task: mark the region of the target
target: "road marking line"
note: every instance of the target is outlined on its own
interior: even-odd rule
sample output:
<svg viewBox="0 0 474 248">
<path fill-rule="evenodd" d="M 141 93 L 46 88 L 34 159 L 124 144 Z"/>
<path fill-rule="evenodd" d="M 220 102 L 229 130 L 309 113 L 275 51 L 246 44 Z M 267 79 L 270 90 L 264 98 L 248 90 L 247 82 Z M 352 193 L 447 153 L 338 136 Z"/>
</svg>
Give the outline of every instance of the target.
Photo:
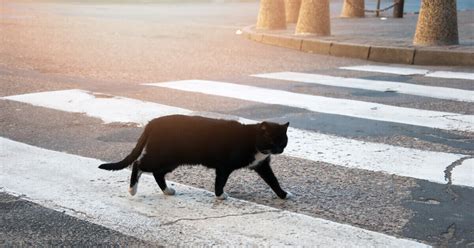
<svg viewBox="0 0 474 248">
<path fill-rule="evenodd" d="M 474 158 L 469 158 L 471 159 L 466 159 L 463 163 L 455 167 L 454 168 L 451 173 L 452 184 L 457 185 L 471 185 L 471 187 L 473 187 L 474 177 Z"/>
<path fill-rule="evenodd" d="M 457 79 L 474 80 L 474 73 L 453 72 L 447 71 L 434 71 L 436 72 L 431 72 L 426 75 L 428 77 L 444 78 L 453 79 Z"/>
<path fill-rule="evenodd" d="M 288 132 L 289 142 L 284 154 L 290 156 L 315 161 L 321 161 L 350 168 L 363 169 L 373 171 L 381 171 L 386 173 L 432 181 L 438 183 L 446 183 L 444 172 L 447 166 L 467 155 L 425 151 L 400 147 L 379 143 L 366 142 L 289 127 Z M 69 112 L 78 112 L 101 119 L 105 122 L 131 122 L 145 124 L 150 120 L 157 117 L 172 114 L 199 115 L 206 115 L 210 117 L 232 119 L 248 124 L 255 123 L 257 121 L 231 116 L 218 115 L 211 113 L 200 113 L 185 109 L 148 102 L 144 102 L 132 99 L 120 97 L 106 97 L 102 94 L 78 90 L 43 92 L 5 97 L 8 99 Z M 474 187 L 474 180 L 455 181 L 455 184 Z M 111 102 L 103 101 L 105 99 L 115 99 Z"/>
<path fill-rule="evenodd" d="M 426 74 L 430 71 L 425 69 L 420 69 L 401 67 L 384 66 L 368 65 L 365 65 L 361 66 L 356 66 L 340 67 L 340 69 L 371 72 L 376 72 L 392 74 L 403 75 L 424 75 Z"/>
<path fill-rule="evenodd" d="M 429 70 L 401 67 L 384 66 L 366 65 L 358 66 L 340 67 L 340 69 L 360 71 L 373 72 L 377 72 L 384 73 L 402 75 L 421 75 L 429 77 L 442 78 L 453 79 L 457 79 L 474 80 L 474 73 L 464 72 L 439 71 L 430 72 Z"/>
<path fill-rule="evenodd" d="M 385 92 L 395 92 L 405 94 L 429 97 L 443 99 L 459 101 L 474 102 L 474 91 L 465 90 L 450 88 L 419 85 L 406 83 L 363 79 L 354 78 L 336 77 L 317 74 L 300 73 L 292 72 L 279 72 L 277 73 L 257 74 L 251 76 L 262 78 L 274 79 L 292 81 L 316 84 L 341 87 L 371 90 Z"/>
<path fill-rule="evenodd" d="M 96 167 L 103 161 L 48 150 L 13 141 L 0 137 L 0 163 L 2 167 L 0 174 L 2 190 L 11 193 L 25 196 L 30 200 L 46 207 L 60 211 L 64 211 L 68 214 L 147 241 L 157 242 L 161 245 L 223 245 L 308 246 L 338 247 L 342 246 L 359 247 L 427 247 L 427 245 L 413 241 L 398 238 L 348 225 L 281 210 L 245 201 L 231 198 L 224 202 L 216 201 L 211 192 L 175 183 L 178 193 L 175 197 L 170 197 L 157 192 L 157 186 L 149 175 L 142 179 L 139 195 L 135 197 L 127 197 L 126 184 L 130 171 L 111 172 L 100 170 Z M 241 228 L 244 222 L 247 228 Z M 277 230 L 271 226 L 278 226 Z"/>
<path fill-rule="evenodd" d="M 388 105 L 375 103 L 352 100 L 331 98 L 327 97 L 296 93 L 278 90 L 221 82 L 201 80 L 185 80 L 160 83 L 144 84 L 148 85 L 191 92 L 208 94 L 270 104 L 275 104 L 301 108 L 316 112 L 354 117 L 373 120 L 406 124 L 434 128 L 472 132 L 474 129 L 474 116 L 451 113 L 392 106 Z"/>
<path fill-rule="evenodd" d="M 185 110 L 155 103 L 142 101 L 134 99 L 112 96 L 98 93 L 94 93 L 76 89 L 64 90 L 26 94 L 2 97 L 4 99 L 27 103 L 38 106 L 76 113 L 84 113 L 89 116 L 98 118 L 107 123 L 118 122 L 129 123 L 137 123 L 142 126 L 147 124 L 146 123 L 157 116 L 162 116 L 172 114 L 189 114 L 190 111 Z"/>
</svg>

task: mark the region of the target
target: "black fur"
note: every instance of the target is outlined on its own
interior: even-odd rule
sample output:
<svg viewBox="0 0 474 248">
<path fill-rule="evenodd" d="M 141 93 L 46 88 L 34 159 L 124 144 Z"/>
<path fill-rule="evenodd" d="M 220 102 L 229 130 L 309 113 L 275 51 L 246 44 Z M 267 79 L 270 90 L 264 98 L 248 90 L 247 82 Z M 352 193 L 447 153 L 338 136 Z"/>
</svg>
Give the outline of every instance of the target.
<svg viewBox="0 0 474 248">
<path fill-rule="evenodd" d="M 200 164 L 216 170 L 215 191 L 216 196 L 222 196 L 224 187 L 229 176 L 233 171 L 250 165 L 255 160 L 255 156 L 258 152 L 269 155 L 282 153 L 287 144 L 287 137 L 286 133 L 289 123 L 283 125 L 267 122 L 257 124 L 245 125 L 235 121 L 213 119 L 195 116 L 172 115 L 154 119 L 149 122 L 130 155 L 121 161 L 116 163 L 101 164 L 99 168 L 109 170 L 119 170 L 125 168 L 133 163 L 130 187 L 136 186 L 140 171 L 153 173 L 156 181 L 164 193 L 167 188 L 164 176 L 181 165 L 195 165 Z M 280 198 L 287 198 L 287 193 L 280 186 L 270 166 L 270 155 L 250 168 L 256 171 Z"/>
</svg>

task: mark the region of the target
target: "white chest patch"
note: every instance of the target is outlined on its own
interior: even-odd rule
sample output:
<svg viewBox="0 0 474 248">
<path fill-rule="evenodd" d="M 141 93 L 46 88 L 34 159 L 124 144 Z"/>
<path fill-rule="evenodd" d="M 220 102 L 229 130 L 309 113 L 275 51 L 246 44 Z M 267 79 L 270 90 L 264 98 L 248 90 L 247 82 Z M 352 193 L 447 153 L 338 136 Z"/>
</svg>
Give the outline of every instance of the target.
<svg viewBox="0 0 474 248">
<path fill-rule="evenodd" d="M 257 152 L 254 156 L 254 161 L 250 163 L 247 167 L 251 169 L 252 169 L 258 166 L 260 162 L 264 161 L 264 160 L 270 156 L 270 154 L 264 154 L 260 152 Z"/>
</svg>

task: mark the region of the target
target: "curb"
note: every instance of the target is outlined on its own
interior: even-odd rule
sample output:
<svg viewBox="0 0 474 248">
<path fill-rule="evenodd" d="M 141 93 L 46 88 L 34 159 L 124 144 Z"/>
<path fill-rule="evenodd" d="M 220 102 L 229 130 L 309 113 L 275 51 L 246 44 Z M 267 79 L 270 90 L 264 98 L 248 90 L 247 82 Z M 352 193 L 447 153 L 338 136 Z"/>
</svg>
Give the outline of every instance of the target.
<svg viewBox="0 0 474 248">
<path fill-rule="evenodd" d="M 470 52 L 452 51 L 441 50 L 426 48 L 409 48 L 389 46 L 381 46 L 367 45 L 352 43 L 330 41 L 312 37 L 309 38 L 279 34 L 274 34 L 255 31 L 255 26 L 251 25 L 242 29 L 243 35 L 248 39 L 265 44 L 288 48 L 304 52 L 341 57 L 345 57 L 361 59 L 378 62 L 417 65 L 437 65 L 460 66 L 474 66 L 474 53 Z"/>
</svg>

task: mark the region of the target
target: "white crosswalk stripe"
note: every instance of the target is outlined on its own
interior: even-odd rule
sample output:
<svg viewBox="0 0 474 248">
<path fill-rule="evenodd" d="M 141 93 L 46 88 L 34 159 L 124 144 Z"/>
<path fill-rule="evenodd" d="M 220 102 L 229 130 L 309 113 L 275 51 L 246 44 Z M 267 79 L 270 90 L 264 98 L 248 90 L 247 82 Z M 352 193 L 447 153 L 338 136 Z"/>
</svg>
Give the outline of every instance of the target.
<svg viewBox="0 0 474 248">
<path fill-rule="evenodd" d="M 420 69 L 403 67 L 381 66 L 367 65 L 363 65 L 365 66 L 356 66 L 340 67 L 340 69 L 371 72 L 378 72 L 391 74 L 404 75 L 424 75 L 426 74 L 430 71 L 425 69 Z"/>
<path fill-rule="evenodd" d="M 203 80 L 184 80 L 182 81 L 176 81 L 160 83 L 151 83 L 147 85 L 186 91 L 233 98 L 270 104 L 277 104 L 306 109 L 312 111 L 323 113 L 348 116 L 353 117 L 373 120 L 406 124 L 440 129 L 464 131 L 472 131 L 474 128 L 474 115 L 464 115 L 453 113 L 415 109 L 353 100 L 339 99 L 277 90 L 229 83 Z"/>
<path fill-rule="evenodd" d="M 367 65 L 362 66 L 356 66 L 340 67 L 340 69 L 359 71 L 372 72 L 377 72 L 390 74 L 405 75 L 421 75 L 429 77 L 443 78 L 452 79 L 457 79 L 474 80 L 474 73 L 464 72 L 435 71 L 432 72 L 428 70 L 424 69 L 411 68 L 405 67 L 383 66 Z"/>
<path fill-rule="evenodd" d="M 385 92 L 395 92 L 405 94 L 429 97 L 441 99 L 470 102 L 474 102 L 474 91 L 465 90 L 442 87 L 438 87 L 412 84 L 406 83 L 375 80 L 370 80 L 355 78 L 336 77 L 318 74 L 301 73 L 291 72 L 279 72 L 277 73 L 257 74 L 252 76 L 262 78 L 275 79 L 324 85 L 369 90 Z"/>
<path fill-rule="evenodd" d="M 241 200 L 232 199 L 216 204 L 212 193 L 202 190 L 174 183 L 179 195 L 171 197 L 156 193 L 155 185 L 151 178 L 144 177 L 140 187 L 140 195 L 133 197 L 125 197 L 126 191 L 117 189 L 114 185 L 128 176 L 129 172 L 121 171 L 114 173 L 98 170 L 97 165 L 103 162 L 97 160 L 43 149 L 20 143 L 0 137 L 0 161 L 2 168 L 0 179 L 2 186 L 7 192 L 28 197 L 29 200 L 50 208 L 65 212 L 71 215 L 147 241 L 157 241 L 164 245 L 174 246 L 183 244 L 233 246 L 237 245 L 280 246 L 299 246 L 350 247 L 429 247 L 424 244 L 325 220 L 272 208 Z M 278 228 L 267 228 L 270 226 L 278 226 Z M 241 223 L 246 223 L 243 229 Z"/>
<path fill-rule="evenodd" d="M 426 75 L 427 77 L 442 78 L 453 79 L 457 79 L 474 80 L 474 73 L 466 73 L 458 72 L 440 71 L 434 71 L 436 72 L 429 73 Z"/>
<path fill-rule="evenodd" d="M 121 122 L 126 123 L 136 123 L 143 126 L 155 117 L 173 114 L 189 114 L 191 111 L 169 106 L 127 98 L 117 97 L 75 89 L 71 90 L 65 90 L 35 93 L 11 96 L 1 98 L 10 100 L 28 103 L 34 105 L 69 112 L 80 113 L 84 113 L 89 116 L 99 118 L 105 123 Z"/>
<path fill-rule="evenodd" d="M 427 180 L 439 183 L 446 183 L 445 176 L 443 172 L 448 165 L 466 156 L 467 155 L 418 150 L 377 143 L 365 142 L 298 129 L 290 128 L 288 132 L 290 142 L 285 150 L 285 155 L 316 161 L 321 161 L 346 167 L 386 172 L 387 173 Z M 198 114 L 191 110 L 121 97 L 106 96 L 102 94 L 78 90 L 64 90 L 60 91 L 44 92 L 4 97 L 4 99 L 13 100 L 69 112 L 84 113 L 89 116 L 99 118 L 106 123 L 115 122 L 131 122 L 143 125 L 153 118 L 171 114 L 182 114 L 189 115 Z M 474 181 L 472 177 L 464 177 L 455 172 L 452 177 L 454 184 L 474 187 Z M 254 123 L 257 121 L 234 117 L 227 117 L 245 123 Z M 465 160 L 459 167 L 465 167 L 469 160 Z M 406 158 L 400 161 L 401 156 Z"/>
</svg>

